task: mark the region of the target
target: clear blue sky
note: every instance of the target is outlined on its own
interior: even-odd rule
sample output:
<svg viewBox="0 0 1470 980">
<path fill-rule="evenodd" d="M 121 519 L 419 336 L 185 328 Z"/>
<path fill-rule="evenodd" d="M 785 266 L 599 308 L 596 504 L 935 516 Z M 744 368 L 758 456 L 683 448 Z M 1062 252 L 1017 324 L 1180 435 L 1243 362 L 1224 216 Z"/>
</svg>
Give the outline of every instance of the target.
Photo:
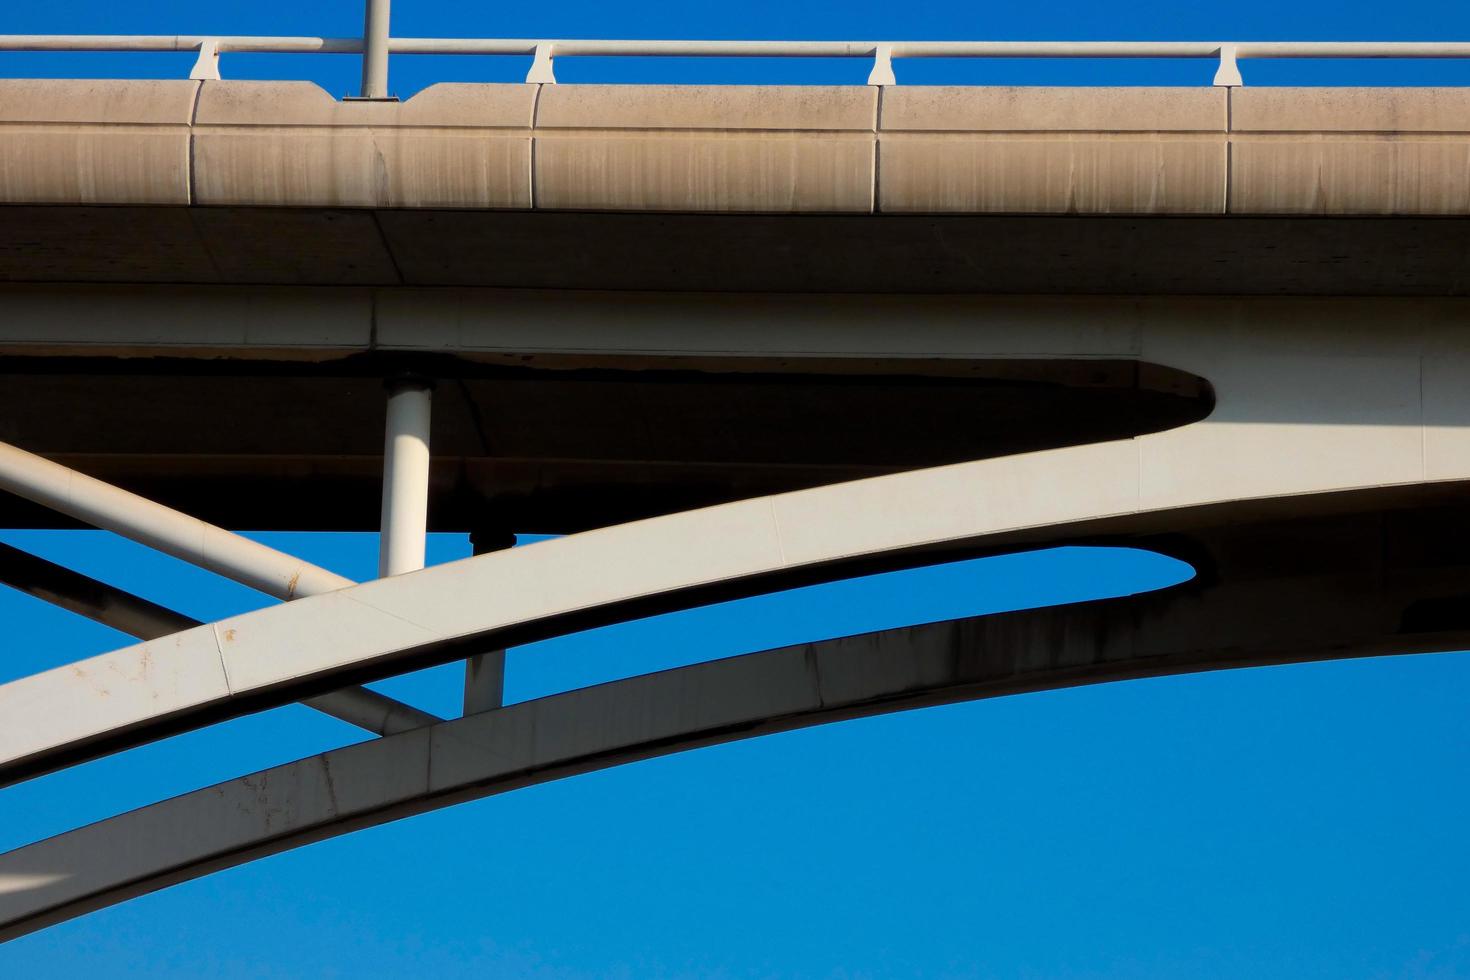
<svg viewBox="0 0 1470 980">
<path fill-rule="evenodd" d="M 308 847 L 145 897 L 0 947 L 0 977 L 889 977 L 1470 977 L 1470 658 L 1452 654 L 1222 673 L 1084 688 L 888 716 L 712 748 L 521 791 Z M 395 33 L 421 36 L 1078 39 L 1470 39 L 1470 5 L 1428 2 L 927 4 L 639 3 L 482 4 L 397 0 Z M 989 560 L 770 597 L 611 628 L 512 651 L 507 692 L 514 701 L 647 670 L 849 632 L 1157 587 L 1179 580 L 1179 565 L 1135 553 L 1070 550 Z M 197 732 L 0 791 L 0 850 L 215 781 L 355 740 L 355 731 L 295 705 Z M 0 32 L 353 34 L 361 27 L 358 2 L 9 3 Z M 264 604 L 264 598 L 99 533 L 9 533 L 0 538 L 206 619 Z M 120 636 L 0 588 L 1 682 L 122 644 Z M 1206 83 L 1210 65 L 1120 63 L 898 65 L 901 81 Z M 862 81 L 861 63 L 577 63 L 558 65 L 562 80 Z M 1453 64 L 1244 64 L 1247 82 L 1470 84 L 1470 69 Z M 183 77 L 191 56 L 0 55 L 0 76 Z M 311 77 L 338 94 L 356 89 L 355 58 L 226 56 L 225 77 Z M 392 88 L 405 96 L 434 80 L 513 80 L 526 69 L 518 59 L 394 59 Z M 356 578 L 372 574 L 373 537 L 272 534 L 263 539 Z M 451 666 L 383 683 L 382 689 L 444 714 L 457 702 L 459 671 Z M 431 561 L 467 554 L 463 538 L 434 538 Z"/>
</svg>

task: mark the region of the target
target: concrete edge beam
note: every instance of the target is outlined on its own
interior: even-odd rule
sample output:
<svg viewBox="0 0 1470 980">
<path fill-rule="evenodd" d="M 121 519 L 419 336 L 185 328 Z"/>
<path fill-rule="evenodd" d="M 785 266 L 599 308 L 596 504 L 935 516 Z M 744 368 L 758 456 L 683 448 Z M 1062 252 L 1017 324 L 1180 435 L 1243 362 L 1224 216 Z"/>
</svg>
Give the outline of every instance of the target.
<svg viewBox="0 0 1470 980">
<path fill-rule="evenodd" d="M 444 83 L 402 102 L 341 102 L 306 82 L 100 82 L 12 80 L 0 84 L 0 203 L 195 205 L 317 208 L 418 208 L 733 213 L 1072 214 L 1468 214 L 1470 199 L 1461 176 L 1470 157 L 1465 91 L 1451 89 L 1064 88 L 869 86 L 607 86 Z"/>
</svg>

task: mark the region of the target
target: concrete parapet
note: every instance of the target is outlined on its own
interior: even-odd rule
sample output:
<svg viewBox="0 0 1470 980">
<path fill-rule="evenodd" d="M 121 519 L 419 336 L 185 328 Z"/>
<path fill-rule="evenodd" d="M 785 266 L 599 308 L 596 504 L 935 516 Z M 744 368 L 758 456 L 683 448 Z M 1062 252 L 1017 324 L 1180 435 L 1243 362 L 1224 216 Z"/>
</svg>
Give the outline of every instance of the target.
<svg viewBox="0 0 1470 980">
<path fill-rule="evenodd" d="M 1242 87 L 1231 91 L 1232 129 L 1237 132 L 1285 133 L 1465 133 L 1470 122 L 1470 89 L 1421 87 L 1398 88 Z"/>
<path fill-rule="evenodd" d="M 1222 212 L 1226 162 L 1226 95 L 1223 89 L 1142 88 L 1125 89 L 926 87 L 891 87 L 884 90 L 880 129 L 878 210 L 899 213 L 985 213 L 1198 214 Z"/>
<path fill-rule="evenodd" d="M 0 201 L 42 204 L 189 204 L 189 123 L 198 81 L 112 81 L 0 79 Z"/>
<path fill-rule="evenodd" d="M 307 82 L 0 80 L 0 204 L 195 205 L 326 209 L 551 210 L 624 212 L 1029 215 L 1470 215 L 1470 89 L 930 87 L 443 84 L 432 86 L 405 102 L 341 102 Z"/>
<path fill-rule="evenodd" d="M 303 82 L 205 82 L 201 91 L 194 133 L 196 203 L 214 205 L 384 207 L 529 208 L 530 128 L 535 89 L 524 85 L 439 84 L 404 102 L 339 102 L 314 84 Z"/>
<path fill-rule="evenodd" d="M 1239 89 L 1232 93 L 1231 211 L 1237 213 L 1462 215 L 1470 212 L 1470 125 L 1470 90 L 1435 88 L 1333 89 L 1307 88 Z"/>
<path fill-rule="evenodd" d="M 731 212 L 866 212 L 872 210 L 876 89 L 855 87 L 597 86 L 548 86 L 542 89 L 536 124 L 535 193 L 538 208 Z"/>
</svg>

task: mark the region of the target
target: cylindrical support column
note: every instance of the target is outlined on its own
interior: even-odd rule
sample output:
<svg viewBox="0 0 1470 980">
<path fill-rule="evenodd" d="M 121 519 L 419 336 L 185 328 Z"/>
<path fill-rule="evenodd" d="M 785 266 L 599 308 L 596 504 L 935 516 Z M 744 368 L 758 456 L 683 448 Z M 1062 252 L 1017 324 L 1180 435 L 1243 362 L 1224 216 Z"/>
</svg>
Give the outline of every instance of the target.
<svg viewBox="0 0 1470 980">
<path fill-rule="evenodd" d="M 390 33 L 390 0 L 366 0 L 363 45 L 361 97 L 367 99 L 383 99 L 388 97 L 388 48 Z"/>
<path fill-rule="evenodd" d="M 380 544 L 379 577 L 386 577 L 424 568 L 429 485 L 431 396 L 432 387 L 428 381 L 420 378 L 402 378 L 390 382 L 386 426 Z"/>
</svg>

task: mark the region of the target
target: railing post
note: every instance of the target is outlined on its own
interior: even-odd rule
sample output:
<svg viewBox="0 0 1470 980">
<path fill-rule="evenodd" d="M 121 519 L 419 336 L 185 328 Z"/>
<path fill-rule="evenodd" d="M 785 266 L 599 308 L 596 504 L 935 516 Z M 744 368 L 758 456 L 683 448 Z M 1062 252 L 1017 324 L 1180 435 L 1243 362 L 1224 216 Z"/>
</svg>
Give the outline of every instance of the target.
<svg viewBox="0 0 1470 980">
<path fill-rule="evenodd" d="M 892 46 L 888 44 L 879 44 L 874 51 L 874 63 L 867 81 L 868 85 L 873 86 L 896 85 L 897 81 L 892 65 Z"/>
<path fill-rule="evenodd" d="M 1237 61 L 1237 46 L 1233 44 L 1222 44 L 1219 50 L 1219 66 L 1213 80 L 1213 85 L 1217 87 L 1238 87 L 1243 85 L 1243 80 L 1239 71 Z"/>
<path fill-rule="evenodd" d="M 220 80 L 219 65 L 218 39 L 210 38 L 201 41 L 198 48 L 199 54 L 189 76 L 190 80 Z"/>
<path fill-rule="evenodd" d="M 555 84 L 553 57 L 554 52 L 552 43 L 542 42 L 537 44 L 534 52 L 533 63 L 525 79 L 526 83 Z"/>
<path fill-rule="evenodd" d="M 388 99 L 388 45 L 390 34 L 390 0 L 366 0 L 363 43 L 361 99 Z"/>
</svg>

